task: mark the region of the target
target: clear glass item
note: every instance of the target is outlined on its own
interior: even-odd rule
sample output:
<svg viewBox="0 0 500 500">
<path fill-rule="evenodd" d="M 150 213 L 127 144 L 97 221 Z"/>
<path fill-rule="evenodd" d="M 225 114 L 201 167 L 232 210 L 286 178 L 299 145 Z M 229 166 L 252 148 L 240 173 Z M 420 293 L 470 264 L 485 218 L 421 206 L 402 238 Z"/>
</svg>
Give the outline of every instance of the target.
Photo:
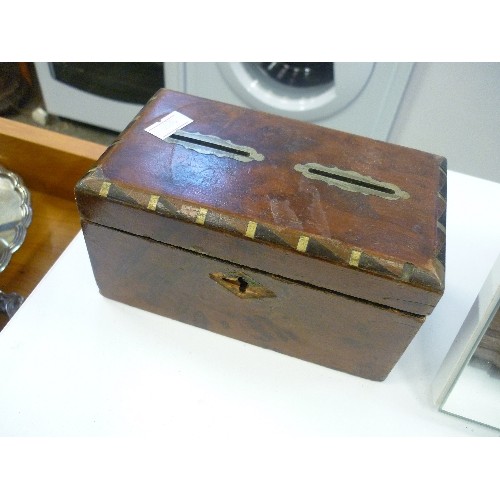
<svg viewBox="0 0 500 500">
<path fill-rule="evenodd" d="M 500 430 L 500 254 L 476 299 L 445 359 L 435 382 L 436 403 L 441 411 Z"/>
<path fill-rule="evenodd" d="M 0 272 L 3 272 L 9 263 L 14 252 L 16 252 L 25 240 L 26 233 L 32 218 L 32 211 L 29 192 L 23 183 L 20 177 L 0 165 Z M 23 299 L 18 293 L 7 293 L 0 291 L 0 313 L 5 313 L 10 319 L 23 301 Z"/>
</svg>

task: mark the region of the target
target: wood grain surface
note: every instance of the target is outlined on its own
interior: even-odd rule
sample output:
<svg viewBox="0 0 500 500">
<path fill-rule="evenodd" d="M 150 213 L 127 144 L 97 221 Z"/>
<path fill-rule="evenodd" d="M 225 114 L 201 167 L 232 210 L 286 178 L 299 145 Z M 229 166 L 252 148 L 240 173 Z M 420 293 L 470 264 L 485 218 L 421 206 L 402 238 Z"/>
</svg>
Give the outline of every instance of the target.
<svg viewBox="0 0 500 500">
<path fill-rule="evenodd" d="M 446 185 L 446 160 L 439 156 L 272 115 L 162 89 L 148 104 L 100 159 L 98 167 L 78 184 L 77 197 L 82 217 L 93 222 L 213 256 L 416 314 L 429 314 L 444 291 L 444 218 L 446 202 L 442 194 Z M 366 193 L 349 191 L 303 175 L 294 167 L 311 162 L 397 186 L 409 196 L 394 200 Z M 145 129 L 172 111 L 179 111 L 194 120 L 181 131 L 203 146 L 194 151 L 192 143 L 168 142 L 148 133 Z M 214 147 L 209 151 L 208 143 L 219 144 L 223 139 L 233 152 L 239 149 L 243 157 L 249 148 L 256 153 L 243 160 Z"/>
<path fill-rule="evenodd" d="M 284 278 L 187 251 L 84 221 L 83 226 L 86 242 L 97 283 L 102 294 L 109 298 L 258 346 L 362 377 L 380 381 L 385 379 L 424 321 L 424 317 L 405 313 L 291 281 Z M 231 279 L 238 275 L 251 286 L 263 287 L 270 292 L 257 299 L 252 293 L 246 298 L 245 286 L 236 294 L 212 278 L 222 274 Z"/>
<path fill-rule="evenodd" d="M 21 176 L 30 190 L 37 191 L 68 200 L 74 200 L 74 188 L 77 182 L 106 149 L 105 146 L 6 119 L 0 117 L 0 163 L 6 168 Z"/>
<path fill-rule="evenodd" d="M 439 156 L 264 113 L 161 89 L 108 149 L 94 169 L 77 184 L 76 195 L 88 251 L 99 290 L 106 297 L 268 349 L 373 380 L 384 380 L 444 292 L 444 269 L 446 160 Z M 167 137 L 156 137 L 146 130 L 176 111 L 193 120 Z M 345 186 L 345 176 L 355 180 Z"/>
<path fill-rule="evenodd" d="M 29 295 L 80 229 L 80 221 L 74 198 L 74 187 L 76 183 L 107 148 L 103 146 L 6 119 L 0 117 L 0 164 L 21 176 L 31 195 L 33 214 L 32 223 L 28 229 L 25 241 L 21 247 L 13 256 L 7 267 L 0 275 L 0 290 L 7 292 L 17 292 L 25 297 Z M 0 330 L 6 323 L 8 318 L 4 315 L 0 315 Z"/>
</svg>

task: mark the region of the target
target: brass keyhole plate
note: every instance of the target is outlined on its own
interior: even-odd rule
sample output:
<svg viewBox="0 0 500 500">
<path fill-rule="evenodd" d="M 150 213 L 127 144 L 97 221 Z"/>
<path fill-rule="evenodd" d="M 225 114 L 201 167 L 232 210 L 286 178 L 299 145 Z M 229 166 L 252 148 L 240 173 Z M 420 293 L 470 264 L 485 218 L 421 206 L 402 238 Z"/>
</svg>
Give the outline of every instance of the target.
<svg viewBox="0 0 500 500">
<path fill-rule="evenodd" d="M 238 297 L 244 299 L 257 299 L 275 297 L 274 293 L 245 274 L 240 272 L 227 272 L 229 273 L 216 272 L 209 275 L 213 280 Z"/>
</svg>

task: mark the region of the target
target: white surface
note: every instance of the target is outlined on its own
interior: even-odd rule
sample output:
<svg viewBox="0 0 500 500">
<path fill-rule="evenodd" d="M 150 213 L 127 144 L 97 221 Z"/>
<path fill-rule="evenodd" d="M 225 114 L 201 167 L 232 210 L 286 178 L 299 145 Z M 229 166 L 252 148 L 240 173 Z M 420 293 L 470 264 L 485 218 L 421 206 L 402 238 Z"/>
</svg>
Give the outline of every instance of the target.
<svg viewBox="0 0 500 500">
<path fill-rule="evenodd" d="M 460 174 L 449 172 L 447 289 L 443 298 L 385 382 L 372 382 L 259 348 L 105 299 L 99 294 L 94 281 L 82 235 L 78 235 L 0 335 L 0 435 L 38 436 L 140 435 L 171 439 L 176 448 L 185 436 L 189 441 L 207 435 L 215 439 L 242 436 L 262 440 L 264 436 L 279 436 L 285 438 L 328 438 L 334 436 L 497 436 L 499 432 L 439 412 L 432 402 L 431 389 L 434 377 L 491 267 L 500 250 L 500 185 Z"/>
<path fill-rule="evenodd" d="M 163 140 L 173 134 L 180 129 L 193 122 L 192 119 L 176 111 L 173 111 L 156 122 L 146 128 L 144 130 Z"/>
<path fill-rule="evenodd" d="M 448 158 L 449 164 L 456 171 L 495 181 L 500 183 L 500 170 L 499 166 L 500 150 L 499 132 L 500 128 L 500 63 L 477 62 L 473 63 L 434 63 L 416 63 L 388 140 L 395 143 L 439 154 Z"/>
</svg>

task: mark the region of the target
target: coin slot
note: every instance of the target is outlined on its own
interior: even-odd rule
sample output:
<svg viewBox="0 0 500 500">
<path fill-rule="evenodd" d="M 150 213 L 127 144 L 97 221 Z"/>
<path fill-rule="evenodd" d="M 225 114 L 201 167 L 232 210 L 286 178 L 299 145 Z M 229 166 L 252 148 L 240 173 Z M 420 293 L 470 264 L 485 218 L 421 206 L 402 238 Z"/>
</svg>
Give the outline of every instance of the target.
<svg viewBox="0 0 500 500">
<path fill-rule="evenodd" d="M 170 137 L 179 141 L 186 142 L 211 148 L 221 151 L 243 156 L 247 157 L 251 156 L 249 152 L 220 144 L 210 142 L 196 138 L 184 136 L 181 136 L 177 134 L 172 134 Z"/>
<path fill-rule="evenodd" d="M 328 172 L 319 170 L 314 168 L 310 168 L 309 171 L 314 174 L 343 182 L 346 182 L 353 185 L 362 187 L 374 190 L 393 195 L 396 194 L 394 190 L 383 186 L 368 182 Z"/>
<path fill-rule="evenodd" d="M 253 148 L 249 146 L 235 144 L 228 140 L 225 140 L 215 136 L 177 130 L 176 132 L 163 139 L 164 141 L 182 146 L 187 149 L 193 150 L 202 154 L 211 154 L 220 157 L 228 157 L 242 162 L 261 161 L 265 158 Z"/>
<path fill-rule="evenodd" d="M 324 182 L 330 185 L 346 191 L 368 195 L 373 195 L 390 200 L 407 199 L 411 196 L 394 184 L 380 181 L 354 171 L 341 170 L 337 167 L 331 166 L 326 166 L 316 163 L 296 164 L 294 169 L 310 179 Z"/>
</svg>

